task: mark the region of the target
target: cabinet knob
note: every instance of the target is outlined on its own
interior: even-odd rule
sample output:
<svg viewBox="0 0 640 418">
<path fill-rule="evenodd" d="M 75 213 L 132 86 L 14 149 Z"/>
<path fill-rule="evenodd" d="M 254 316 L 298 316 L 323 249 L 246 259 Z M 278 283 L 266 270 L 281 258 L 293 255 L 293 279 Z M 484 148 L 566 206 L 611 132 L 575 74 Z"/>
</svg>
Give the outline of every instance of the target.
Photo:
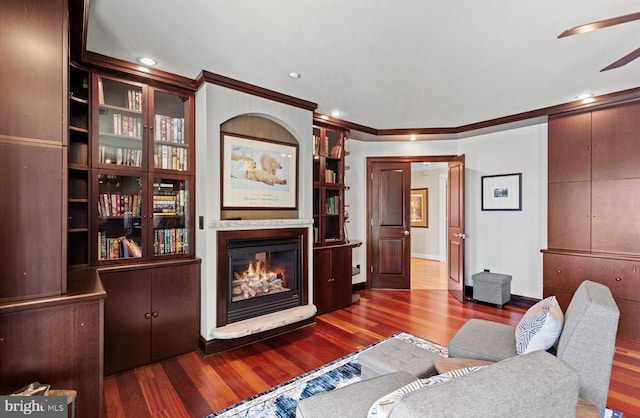
<svg viewBox="0 0 640 418">
<path fill-rule="evenodd" d="M 144 317 L 146 318 L 144 319 L 150 319 L 152 317 L 151 313 L 145 313 Z"/>
<path fill-rule="evenodd" d="M 618 282 L 622 281 L 622 278 L 620 277 L 615 277 L 615 281 L 619 281 Z"/>
<path fill-rule="evenodd" d="M 556 271 L 557 274 L 561 274 L 561 270 L 559 269 L 557 270 Z"/>
<path fill-rule="evenodd" d="M 160 314 L 156 311 L 154 311 L 152 315 L 154 317 L 152 318 L 157 318 L 159 315 Z"/>
</svg>

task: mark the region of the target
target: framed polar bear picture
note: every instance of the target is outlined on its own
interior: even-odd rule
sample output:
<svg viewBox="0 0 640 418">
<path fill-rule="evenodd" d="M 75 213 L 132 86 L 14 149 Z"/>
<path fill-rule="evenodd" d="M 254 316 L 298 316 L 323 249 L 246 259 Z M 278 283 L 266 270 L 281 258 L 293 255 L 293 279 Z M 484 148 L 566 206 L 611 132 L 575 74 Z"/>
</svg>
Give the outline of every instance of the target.
<svg viewBox="0 0 640 418">
<path fill-rule="evenodd" d="M 298 148 L 297 144 L 283 143 L 270 140 L 241 136 L 236 134 L 222 133 L 221 153 L 222 173 L 221 179 L 222 199 L 222 209 L 297 209 L 297 180 Z"/>
</svg>

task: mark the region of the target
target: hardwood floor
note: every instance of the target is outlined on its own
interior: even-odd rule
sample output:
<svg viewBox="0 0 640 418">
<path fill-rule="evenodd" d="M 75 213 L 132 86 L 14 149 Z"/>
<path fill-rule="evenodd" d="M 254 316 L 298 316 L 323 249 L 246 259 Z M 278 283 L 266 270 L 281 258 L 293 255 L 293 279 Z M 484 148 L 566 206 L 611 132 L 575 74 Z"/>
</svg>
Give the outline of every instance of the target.
<svg viewBox="0 0 640 418">
<path fill-rule="evenodd" d="M 447 278 L 448 272 L 448 264 L 445 262 L 441 262 L 433 260 L 411 257 L 411 289 L 422 289 L 447 290 L 448 286 L 448 282 Z"/>
<path fill-rule="evenodd" d="M 362 292 L 360 303 L 345 309 L 318 316 L 314 325 L 241 348 L 205 358 L 194 352 L 108 377 L 104 380 L 105 418 L 116 417 L 202 417 L 233 404 L 400 331 L 405 331 L 445 346 L 458 328 L 471 317 L 482 318 L 515 325 L 526 309 L 508 304 L 501 310 L 486 304 L 459 303 L 443 290 L 377 290 Z M 625 418 L 640 418 L 640 344 L 617 341 L 609 395 L 608 406 L 623 411 Z"/>
</svg>

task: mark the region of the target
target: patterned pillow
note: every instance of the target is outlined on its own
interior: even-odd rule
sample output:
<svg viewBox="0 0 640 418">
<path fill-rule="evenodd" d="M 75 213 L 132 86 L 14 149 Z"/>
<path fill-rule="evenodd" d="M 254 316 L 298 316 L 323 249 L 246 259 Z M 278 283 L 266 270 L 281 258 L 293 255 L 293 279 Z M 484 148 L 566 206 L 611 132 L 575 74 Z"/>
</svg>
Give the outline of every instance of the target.
<svg viewBox="0 0 640 418">
<path fill-rule="evenodd" d="M 461 376 L 482 370 L 488 366 L 484 365 L 482 366 L 475 366 L 458 369 L 442 374 L 423 379 L 419 379 L 400 388 L 384 396 L 376 401 L 369 409 L 367 418 L 387 418 L 390 414 L 395 404 L 403 398 L 407 394 L 424 387 L 450 381 Z"/>
<path fill-rule="evenodd" d="M 517 354 L 523 354 L 538 350 L 547 350 L 555 343 L 559 336 L 563 326 L 564 316 L 555 296 L 551 296 L 542 300 L 534 305 L 527 311 L 518 324 L 515 331 Z"/>
</svg>

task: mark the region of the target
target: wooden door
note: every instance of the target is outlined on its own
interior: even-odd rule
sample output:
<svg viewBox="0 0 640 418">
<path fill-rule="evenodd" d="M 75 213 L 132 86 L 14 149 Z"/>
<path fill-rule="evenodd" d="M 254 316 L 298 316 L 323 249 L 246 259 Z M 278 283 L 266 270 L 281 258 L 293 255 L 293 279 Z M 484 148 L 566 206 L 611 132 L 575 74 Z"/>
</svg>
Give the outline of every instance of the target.
<svg viewBox="0 0 640 418">
<path fill-rule="evenodd" d="M 448 285 L 448 290 L 459 301 L 464 302 L 464 239 L 466 238 L 465 229 L 464 205 L 465 175 L 465 157 L 462 155 L 455 158 L 449 162 L 448 173 L 449 184 L 448 193 Z"/>
<path fill-rule="evenodd" d="M 105 272 L 99 274 L 107 294 L 104 312 L 104 373 L 107 375 L 139 366 L 151 362 L 151 304 L 150 300 L 151 278 L 151 269 L 142 270 Z"/>
<path fill-rule="evenodd" d="M 333 304 L 333 309 L 340 309 L 350 306 L 352 302 L 352 277 L 351 273 L 352 269 L 352 247 L 340 247 L 329 250 L 331 255 L 331 261 Z"/>
<path fill-rule="evenodd" d="M 372 162 L 368 171 L 371 175 L 368 202 L 370 210 L 370 286 L 374 288 L 391 288 L 406 289 L 410 288 L 410 257 L 411 253 L 410 242 L 410 199 L 411 175 L 410 162 Z"/>
<path fill-rule="evenodd" d="M 151 360 L 156 361 L 195 350 L 198 346 L 200 307 L 199 274 L 199 264 L 192 263 L 183 265 L 153 269 L 152 274 L 152 294 L 151 307 L 152 321 Z"/>
</svg>

